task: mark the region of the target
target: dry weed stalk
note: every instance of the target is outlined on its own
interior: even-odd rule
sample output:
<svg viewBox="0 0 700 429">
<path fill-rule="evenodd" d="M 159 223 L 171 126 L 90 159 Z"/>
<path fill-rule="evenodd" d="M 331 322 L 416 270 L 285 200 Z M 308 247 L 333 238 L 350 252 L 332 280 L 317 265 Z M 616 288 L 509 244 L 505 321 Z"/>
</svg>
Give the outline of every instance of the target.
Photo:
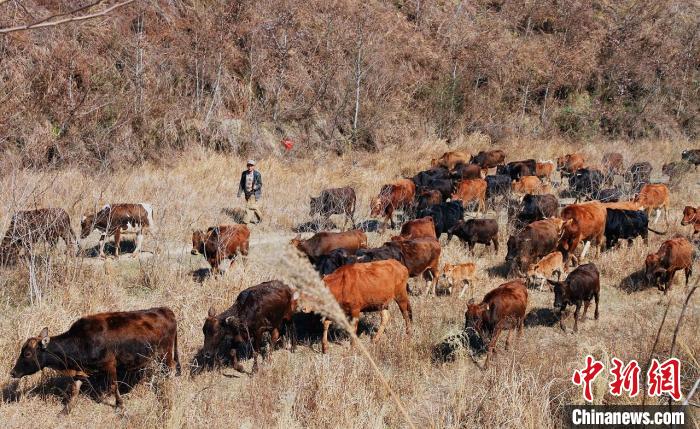
<svg viewBox="0 0 700 429">
<path fill-rule="evenodd" d="M 299 291 L 301 304 L 305 309 L 315 312 L 330 319 L 348 333 L 355 344 L 367 359 L 380 382 L 390 395 L 409 427 L 414 428 L 416 427 L 398 395 L 391 387 L 367 349 L 357 337 L 355 331 L 335 299 L 311 265 L 306 257 L 289 245 L 285 245 L 281 253 L 278 248 L 274 251 L 257 252 L 262 254 L 266 264 L 273 269 L 275 277 L 289 285 L 294 287 Z"/>
</svg>

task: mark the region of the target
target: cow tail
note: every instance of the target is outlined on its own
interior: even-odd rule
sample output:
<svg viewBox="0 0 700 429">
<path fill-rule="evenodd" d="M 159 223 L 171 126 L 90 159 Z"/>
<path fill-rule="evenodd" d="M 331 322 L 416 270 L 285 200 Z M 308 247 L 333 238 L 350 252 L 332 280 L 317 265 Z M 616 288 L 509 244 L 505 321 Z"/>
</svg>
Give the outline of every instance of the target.
<svg viewBox="0 0 700 429">
<path fill-rule="evenodd" d="M 667 230 L 663 232 L 657 231 L 647 226 L 647 229 L 652 232 L 658 235 L 664 235 L 668 233 L 668 227 Z"/>
<path fill-rule="evenodd" d="M 174 357 L 173 355 L 176 365 L 176 375 L 179 376 L 181 375 L 181 366 L 179 356 L 178 348 L 177 329 L 175 331 L 174 342 L 173 351 Z"/>
</svg>

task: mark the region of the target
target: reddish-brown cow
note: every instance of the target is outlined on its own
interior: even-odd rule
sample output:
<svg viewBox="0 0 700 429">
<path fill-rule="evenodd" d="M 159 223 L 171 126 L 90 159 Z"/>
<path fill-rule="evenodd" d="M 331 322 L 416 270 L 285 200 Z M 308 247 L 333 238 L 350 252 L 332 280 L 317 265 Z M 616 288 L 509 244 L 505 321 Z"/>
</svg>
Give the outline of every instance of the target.
<svg viewBox="0 0 700 429">
<path fill-rule="evenodd" d="M 344 232 L 320 232 L 308 239 L 303 240 L 299 234 L 289 242 L 299 250 L 308 256 L 311 262 L 315 264 L 320 256 L 325 255 L 336 249 L 346 249 L 350 255 L 354 254 L 358 249 L 367 248 L 367 236 L 362 230 L 351 230 Z"/>
<path fill-rule="evenodd" d="M 450 198 L 454 201 L 459 199 L 464 207 L 465 206 L 472 201 L 478 201 L 478 211 L 485 212 L 485 206 L 487 183 L 485 179 L 471 179 L 469 180 L 463 180 L 457 183 L 457 188 Z"/>
<path fill-rule="evenodd" d="M 564 256 L 565 263 L 567 267 L 570 259 L 575 259 L 578 265 L 578 258 L 573 254 L 581 241 L 587 242 L 583 250 L 580 259 L 584 259 L 589 247 L 591 243 L 594 243 L 597 250 L 596 256 L 600 255 L 601 250 L 605 244 L 605 230 L 607 214 L 606 207 L 600 203 L 596 201 L 579 204 L 573 204 L 566 207 L 561 211 L 561 217 L 564 221 L 559 244 L 559 249 Z"/>
<path fill-rule="evenodd" d="M 538 178 L 545 180 L 549 183 L 551 180 L 551 176 L 555 168 L 555 163 L 552 161 L 541 161 L 536 163 L 536 167 L 535 174 Z"/>
<path fill-rule="evenodd" d="M 490 334 L 487 356 L 484 367 L 487 367 L 502 330 L 508 330 L 505 347 L 508 351 L 511 330 L 518 328 L 518 335 L 521 335 L 523 327 L 528 300 L 527 288 L 522 280 L 515 280 L 503 284 L 487 293 L 480 304 L 474 304 L 473 298 L 468 304 L 465 316 L 465 327 L 475 329 L 484 340 L 487 334 Z"/>
<path fill-rule="evenodd" d="M 684 270 L 686 279 L 686 287 L 692 272 L 692 265 L 695 255 L 695 251 L 692 244 L 684 237 L 675 237 L 664 242 L 656 253 L 648 255 L 645 262 L 645 272 L 647 280 L 650 284 L 655 285 L 666 294 L 671 287 L 673 281 L 677 271 Z"/>
<path fill-rule="evenodd" d="M 356 335 L 359 318 L 362 312 L 381 311 L 381 322 L 373 341 L 378 341 L 383 333 L 390 316 L 388 305 L 392 300 L 396 302 L 400 309 L 405 322 L 407 335 L 410 335 L 411 328 L 412 312 L 407 291 L 408 269 L 396 260 L 386 260 L 382 261 L 344 265 L 322 279 L 337 301 L 343 311 L 352 318 L 352 324 Z M 327 335 L 331 320 L 323 320 L 323 327 L 322 352 L 326 353 L 328 349 L 328 342 Z"/>
<path fill-rule="evenodd" d="M 683 213 L 683 218 L 680 224 L 684 226 L 692 224 L 693 226 L 693 235 L 700 233 L 700 208 L 696 208 L 691 206 L 685 206 Z"/>
<path fill-rule="evenodd" d="M 392 230 L 395 226 L 393 219 L 393 214 L 395 210 L 403 209 L 404 210 L 412 208 L 416 192 L 416 187 L 414 182 L 409 179 L 400 179 L 393 184 L 383 186 L 378 197 L 373 201 L 371 211 L 371 216 L 377 217 L 382 216 L 389 220 Z M 387 225 L 385 221 L 384 228 Z"/>
<path fill-rule="evenodd" d="M 225 268 L 221 266 L 222 262 L 227 259 L 231 259 L 229 266 L 233 261 L 237 254 L 248 255 L 250 231 L 246 225 L 242 224 L 236 224 L 232 225 L 222 225 L 208 228 L 206 232 L 199 230 L 193 232 L 192 239 L 192 255 L 202 254 L 210 265 L 215 274 L 226 271 L 227 267 Z"/>
<path fill-rule="evenodd" d="M 644 184 L 634 201 L 638 203 L 640 206 L 639 210 L 645 210 L 650 219 L 653 210 L 658 211 L 653 223 L 657 222 L 661 214 L 661 210 L 663 209 L 667 226 L 669 224 L 668 213 L 668 209 L 670 205 L 670 192 L 667 186 L 663 184 Z"/>
<path fill-rule="evenodd" d="M 421 238 L 430 238 L 437 239 L 434 223 L 432 217 L 428 216 L 425 217 L 409 221 L 403 224 L 399 235 L 390 237 L 392 241 L 401 240 Z"/>
</svg>

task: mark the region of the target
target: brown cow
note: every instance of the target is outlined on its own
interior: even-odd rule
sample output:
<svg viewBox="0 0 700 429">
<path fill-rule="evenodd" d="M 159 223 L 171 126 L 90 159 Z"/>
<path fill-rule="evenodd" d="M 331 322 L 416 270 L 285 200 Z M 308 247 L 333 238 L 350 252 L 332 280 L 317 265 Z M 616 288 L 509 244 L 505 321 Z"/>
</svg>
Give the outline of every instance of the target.
<svg viewBox="0 0 700 429">
<path fill-rule="evenodd" d="M 573 254 L 581 240 L 586 242 L 580 258 L 584 259 L 589 247 L 591 243 L 594 243 L 597 250 L 596 256 L 599 256 L 602 249 L 605 244 L 605 230 L 607 214 L 606 206 L 596 201 L 570 205 L 562 209 L 560 216 L 564 220 L 559 245 L 559 249 L 564 256 L 565 263 L 567 266 L 570 259 L 576 260 L 577 266 L 579 259 Z"/>
<path fill-rule="evenodd" d="M 551 182 L 551 176 L 555 168 L 555 164 L 554 161 L 541 161 L 536 163 L 536 168 L 535 175 L 539 178 L 548 182 Z"/>
<path fill-rule="evenodd" d="M 564 262 L 562 252 L 556 251 L 545 256 L 536 263 L 529 266 L 527 273 L 528 286 L 538 286 L 541 291 L 546 279 L 552 278 L 555 273 L 559 281 L 562 273 L 566 272 L 566 268 Z"/>
<path fill-rule="evenodd" d="M 511 184 L 511 188 L 513 193 L 524 194 L 539 195 L 552 193 L 551 186 L 545 184 L 536 176 L 522 176 L 518 181 L 513 180 Z"/>
<path fill-rule="evenodd" d="M 480 304 L 475 304 L 473 299 L 468 303 L 465 315 L 465 328 L 474 328 L 482 338 L 486 338 L 485 334 L 489 333 L 491 338 L 488 344 L 488 351 L 484 367 L 487 368 L 491 354 L 493 353 L 502 329 L 508 330 L 505 347 L 508 351 L 511 331 L 517 328 L 519 337 L 522 333 L 528 300 L 528 295 L 525 283 L 521 280 L 515 280 L 503 284 L 487 293 Z"/>
<path fill-rule="evenodd" d="M 225 272 L 228 267 L 225 268 L 220 265 L 225 259 L 230 259 L 229 267 L 238 253 L 248 256 L 250 231 L 246 224 L 235 224 L 233 225 L 224 225 L 209 227 L 206 232 L 199 230 L 194 231 L 192 237 L 192 255 L 202 254 L 210 265 L 215 274 Z"/>
<path fill-rule="evenodd" d="M 88 381 L 88 377 L 93 374 L 105 374 L 111 392 L 115 397 L 116 407 L 122 407 L 123 402 L 118 389 L 117 370 L 124 370 L 130 373 L 142 370 L 155 362 L 164 362 L 169 369 L 179 375 L 180 369 L 177 341 L 177 323 L 174 313 L 169 308 L 161 307 L 137 311 L 101 313 L 80 318 L 64 333 L 50 337 L 47 328 L 43 329 L 39 335 L 28 339 L 23 346 L 14 367 L 10 373 L 11 377 L 18 378 L 33 374 L 45 368 L 50 368 L 63 373 L 72 378 L 73 382 L 65 406 L 64 413 L 70 412 L 73 401 L 79 392 L 82 383 Z"/>
<path fill-rule="evenodd" d="M 457 164 L 461 163 L 464 164 L 470 164 L 470 155 L 464 152 L 456 151 L 448 151 L 443 154 L 440 158 L 431 160 L 431 167 L 441 166 L 446 168 L 449 170 L 453 170 Z"/>
<path fill-rule="evenodd" d="M 639 203 L 640 207 L 639 210 L 644 210 L 647 212 L 647 216 L 650 218 L 653 210 L 657 210 L 657 214 L 654 220 L 654 224 L 657 222 L 661 214 L 661 210 L 663 209 L 667 227 L 669 223 L 668 214 L 668 209 L 670 205 L 670 192 L 667 186 L 663 184 L 650 184 L 648 183 L 643 185 L 639 193 L 635 198 L 635 202 Z"/>
<path fill-rule="evenodd" d="M 416 210 L 419 212 L 432 206 L 443 202 L 442 195 L 440 191 L 432 189 L 423 188 L 417 196 L 417 203 Z"/>
<path fill-rule="evenodd" d="M 476 265 L 473 263 L 451 264 L 446 263 L 443 268 L 441 278 L 446 279 L 448 286 L 448 293 L 452 295 L 452 288 L 461 282 L 463 286 L 458 297 L 461 299 L 466 291 L 467 287 L 472 286 L 476 271 Z"/>
<path fill-rule="evenodd" d="M 619 153 L 615 152 L 610 152 L 603 155 L 601 163 L 605 174 L 607 179 L 610 180 L 616 175 L 620 175 L 624 174 L 624 166 L 623 155 Z"/>
<path fill-rule="evenodd" d="M 485 212 L 485 206 L 487 183 L 485 179 L 471 179 L 458 182 L 457 188 L 450 198 L 454 201 L 459 199 L 464 207 L 465 206 L 472 201 L 478 201 L 478 206 L 477 211 Z"/>
<path fill-rule="evenodd" d="M 203 327 L 204 343 L 202 351 L 205 363 L 210 366 L 230 357 L 233 368 L 243 373 L 243 369 L 238 360 L 236 349 L 247 344 L 252 345 L 254 363 L 253 372 L 258 370 L 258 355 L 262 350 L 264 334 L 269 333 L 272 348 L 278 342 L 283 325 L 290 327 L 293 315 L 296 309 L 299 292 L 279 281 L 273 280 L 250 287 L 240 292 L 235 302 L 229 309 L 218 315 L 214 307 L 210 308 Z M 292 344 L 292 352 L 295 348 L 295 337 L 293 333 L 289 333 Z M 269 357 L 264 354 L 263 359 Z"/>
<path fill-rule="evenodd" d="M 67 212 L 61 208 L 44 208 L 35 210 L 21 211 L 16 213 L 12 216 L 10 224 L 0 245 L 0 265 L 4 262 L 13 263 L 22 248 L 28 253 L 32 252 L 33 245 L 44 239 L 50 247 L 54 247 L 58 242 L 59 238 L 63 239 L 70 254 L 74 254 L 79 246 L 75 235 L 71 227 L 70 218 Z"/>
<path fill-rule="evenodd" d="M 427 294 L 434 290 L 438 280 L 439 272 L 439 263 L 441 252 L 440 242 L 433 238 L 417 238 L 419 239 L 393 241 L 385 243 L 384 246 L 391 246 L 400 248 L 403 258 L 403 262 L 409 271 L 409 277 L 415 277 L 422 275 L 428 285 L 425 293 Z"/>
<path fill-rule="evenodd" d="M 600 278 L 599 271 L 593 263 L 581 265 L 571 272 L 563 282 L 547 280 L 553 287 L 555 297 L 554 306 L 559 308 L 560 312 L 560 326 L 562 330 L 566 331 L 564 324 L 565 317 L 564 313 L 568 305 L 575 305 L 574 320 L 574 332 L 577 332 L 579 310 L 582 302 L 584 306 L 583 318 L 585 318 L 591 299 L 595 299 L 596 306 L 595 311 L 595 319 L 599 319 Z"/>
<path fill-rule="evenodd" d="M 373 201 L 371 211 L 371 216 L 377 217 L 382 216 L 389 220 L 392 230 L 395 226 L 393 216 L 394 211 L 400 209 L 406 210 L 412 208 L 414 199 L 416 192 L 416 185 L 411 179 L 400 179 L 393 184 L 383 186 L 378 197 Z M 383 226 L 386 227 L 386 221 Z"/>
<path fill-rule="evenodd" d="M 104 251 L 105 239 L 110 236 L 114 235 L 115 247 L 115 257 L 119 258 L 120 248 L 121 234 L 126 233 L 136 233 L 136 247 L 134 251 L 134 255 L 140 254 L 143 239 L 143 235 L 147 228 L 154 227 L 153 210 L 151 204 L 141 203 L 137 204 L 125 203 L 119 204 L 112 204 L 105 205 L 102 209 L 95 213 L 84 217 L 81 222 L 81 239 L 85 238 L 95 229 L 101 231 L 99 246 L 99 257 L 105 257 Z"/>
<path fill-rule="evenodd" d="M 685 206 L 683 213 L 683 218 L 680 224 L 684 226 L 691 224 L 693 225 L 693 231 L 692 235 L 698 234 L 700 231 L 700 208 L 695 208 L 691 206 Z"/>
<path fill-rule="evenodd" d="M 666 294 L 671 287 L 676 271 L 685 270 L 686 286 L 692 273 L 692 265 L 695 254 L 693 246 L 685 237 L 675 237 L 664 242 L 656 253 L 648 255 L 645 262 L 645 272 L 647 280 L 651 285 L 655 285 Z M 665 286 L 661 285 L 665 282 Z"/>
<path fill-rule="evenodd" d="M 388 309 L 389 302 L 393 300 L 399 307 L 405 322 L 407 336 L 411 331 L 412 312 L 408 296 L 407 285 L 409 274 L 405 266 L 395 260 L 386 260 L 373 262 L 344 265 L 322 279 L 344 312 L 351 317 L 355 335 L 361 312 L 381 311 L 381 322 L 373 341 L 378 341 L 383 333 L 390 316 Z M 326 353 L 328 349 L 328 329 L 330 325 L 330 320 L 323 320 L 322 352 Z"/>
<path fill-rule="evenodd" d="M 508 250 L 506 257 L 506 262 L 509 266 L 509 272 L 514 275 L 523 276 L 530 264 L 542 257 L 556 250 L 560 238 L 563 221 L 559 218 L 549 218 L 531 223 L 521 230 L 510 237 L 507 243 Z"/>
<path fill-rule="evenodd" d="M 349 218 L 355 228 L 354 214 L 356 206 L 356 195 L 353 187 L 338 188 L 326 189 L 322 191 L 319 197 L 310 197 L 310 209 L 309 216 L 313 216 L 319 214 L 327 220 L 333 214 L 345 214 L 343 228 L 345 230 Z"/>
<path fill-rule="evenodd" d="M 351 230 L 344 232 L 320 232 L 308 239 L 304 240 L 298 235 L 290 241 L 291 244 L 306 255 L 312 263 L 316 263 L 320 256 L 329 254 L 333 250 L 341 248 L 347 250 L 350 255 L 354 254 L 358 249 L 367 248 L 367 236 L 362 230 Z"/>
<path fill-rule="evenodd" d="M 495 150 L 485 151 L 481 151 L 475 156 L 471 157 L 470 162 L 479 165 L 482 170 L 484 170 L 484 176 L 489 168 L 493 168 L 504 164 L 506 155 L 504 151 L 499 149 Z"/>
<path fill-rule="evenodd" d="M 435 226 L 432 217 L 427 216 L 425 217 L 408 221 L 403 224 L 399 235 L 390 237 L 392 241 L 399 240 L 422 238 L 430 238 L 437 239 L 435 231 Z"/>
<path fill-rule="evenodd" d="M 641 206 L 638 202 L 630 201 L 624 201 L 620 202 L 603 203 L 601 204 L 606 208 L 622 210 L 626 210 L 637 211 L 641 210 Z"/>
<path fill-rule="evenodd" d="M 557 170 L 561 172 L 562 176 L 568 176 L 574 174 L 578 170 L 584 168 L 585 160 L 584 156 L 578 153 L 573 153 L 557 158 Z"/>
</svg>

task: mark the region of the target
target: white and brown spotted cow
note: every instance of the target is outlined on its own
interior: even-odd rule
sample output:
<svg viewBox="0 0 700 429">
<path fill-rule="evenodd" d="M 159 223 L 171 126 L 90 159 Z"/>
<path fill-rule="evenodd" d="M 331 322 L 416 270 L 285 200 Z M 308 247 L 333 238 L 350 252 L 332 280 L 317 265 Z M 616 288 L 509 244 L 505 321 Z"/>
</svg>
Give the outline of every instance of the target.
<svg viewBox="0 0 700 429">
<path fill-rule="evenodd" d="M 152 205 L 145 203 L 134 204 L 128 203 L 121 203 L 119 204 L 111 204 L 106 205 L 100 210 L 94 214 L 84 216 L 81 222 L 81 238 L 85 239 L 95 228 L 101 232 L 99 244 L 99 253 L 100 257 L 104 257 L 104 246 L 106 238 L 113 235 L 115 243 L 115 256 L 119 258 L 119 251 L 121 238 L 121 234 L 126 233 L 136 233 L 136 247 L 134 251 L 135 255 L 140 253 L 143 239 L 143 234 L 146 229 L 154 226 L 153 213 Z"/>
</svg>

